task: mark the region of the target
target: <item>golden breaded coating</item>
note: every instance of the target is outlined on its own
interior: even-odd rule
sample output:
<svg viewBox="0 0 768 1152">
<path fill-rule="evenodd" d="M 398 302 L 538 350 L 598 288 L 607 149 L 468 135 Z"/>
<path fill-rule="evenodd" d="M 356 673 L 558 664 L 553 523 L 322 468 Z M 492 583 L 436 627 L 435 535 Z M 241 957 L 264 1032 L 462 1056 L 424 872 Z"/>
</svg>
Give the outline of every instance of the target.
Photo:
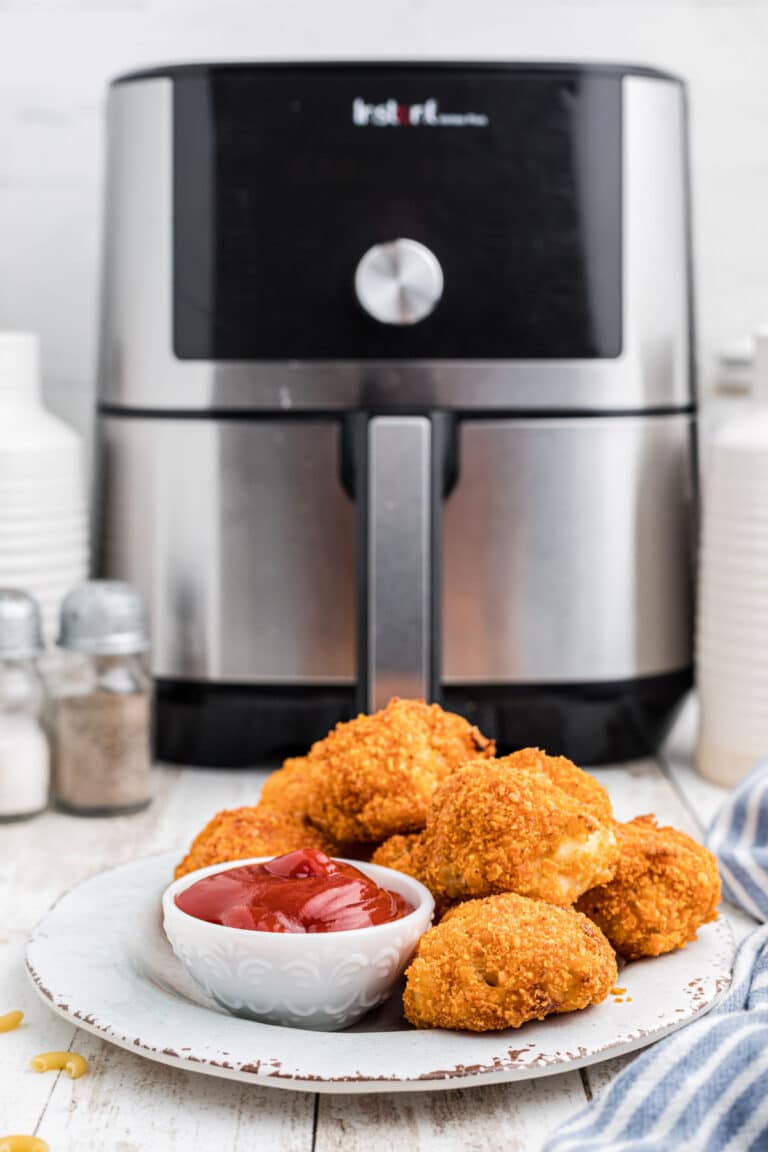
<svg viewBox="0 0 768 1152">
<path fill-rule="evenodd" d="M 607 940 L 588 918 L 572 910 L 509 893 L 461 904 L 447 912 L 441 923 L 421 937 L 415 958 L 407 971 L 404 1004 L 406 1018 L 415 1026 L 485 1031 L 519 1027 L 526 1022 L 553 1014 L 579 1010 L 603 1001 L 617 980 L 616 958 Z"/>
<path fill-rule="evenodd" d="M 463 899 L 510 891 L 564 906 L 572 904 L 585 890 L 612 879 L 619 853 L 611 826 L 583 810 L 583 805 L 555 784 L 544 771 L 532 764 L 524 766 L 512 756 L 495 760 L 471 762 L 447 778 L 434 795 L 423 840 L 423 879 L 436 896 Z"/>
<path fill-rule="evenodd" d="M 396 835 L 391 837 L 378 847 L 371 858 L 372 863 L 391 868 L 407 874 L 426 884 L 424 873 L 424 833 L 414 833 L 404 835 Z M 438 923 L 447 910 L 455 905 L 456 901 L 436 892 L 433 922 Z"/>
<path fill-rule="evenodd" d="M 175 870 L 176 879 L 194 870 L 210 865 L 252 857 L 281 855 L 301 848 L 311 848 L 334 854 L 337 848 L 329 838 L 301 818 L 284 814 L 260 805 L 256 807 L 243 807 L 219 812 L 195 838 L 188 854 Z"/>
<path fill-rule="evenodd" d="M 317 782 L 309 791 L 309 818 L 341 844 L 353 841 L 380 841 L 396 833 L 417 831 L 423 827 L 432 793 L 439 783 L 468 759 L 493 755 L 494 745 L 463 718 L 422 701 L 393 699 L 384 710 L 339 724 L 332 733 L 312 747 L 309 757 Z"/>
<path fill-rule="evenodd" d="M 589 813 L 602 822 L 611 822 L 613 817 L 612 805 L 607 790 L 592 776 L 578 767 L 570 760 L 561 756 L 551 756 L 539 749 L 530 747 L 519 750 L 503 759 L 510 767 L 537 768 L 544 772 L 550 780 L 580 804 L 582 810 Z"/>
<path fill-rule="evenodd" d="M 680 948 L 695 938 L 699 927 L 715 919 L 721 896 L 721 885 L 715 857 L 704 847 L 685 834 L 670 827 L 658 827 L 654 816 L 646 815 L 615 826 L 620 852 L 616 874 L 611 882 L 594 888 L 581 897 L 577 907 L 600 927 L 618 953 L 628 960 L 658 955 Z"/>
<path fill-rule="evenodd" d="M 371 860 L 373 864 L 391 868 L 420 879 L 423 873 L 422 848 L 422 833 L 412 833 L 407 835 L 398 834 L 390 837 L 381 844 L 372 855 Z"/>
<path fill-rule="evenodd" d="M 308 793 L 314 779 L 307 757 L 296 757 L 285 760 L 281 769 L 272 772 L 263 784 L 259 800 L 259 808 L 268 807 L 292 816 L 306 816 Z"/>
</svg>

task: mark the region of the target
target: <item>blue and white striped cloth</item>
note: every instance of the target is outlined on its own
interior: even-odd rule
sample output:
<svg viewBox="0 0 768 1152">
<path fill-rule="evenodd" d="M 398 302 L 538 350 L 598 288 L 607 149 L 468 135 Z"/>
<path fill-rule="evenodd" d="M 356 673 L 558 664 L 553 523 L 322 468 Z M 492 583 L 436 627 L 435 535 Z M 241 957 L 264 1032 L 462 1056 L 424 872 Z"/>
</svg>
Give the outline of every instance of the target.
<svg viewBox="0 0 768 1152">
<path fill-rule="evenodd" d="M 718 855 L 725 896 L 763 924 L 743 940 L 736 955 L 732 986 L 723 1001 L 707 1015 L 639 1055 L 599 1096 L 549 1139 L 543 1152 L 768 1152 L 768 857 L 768 763 L 763 763 L 742 783 L 715 819 L 708 837 L 709 848 Z"/>
</svg>

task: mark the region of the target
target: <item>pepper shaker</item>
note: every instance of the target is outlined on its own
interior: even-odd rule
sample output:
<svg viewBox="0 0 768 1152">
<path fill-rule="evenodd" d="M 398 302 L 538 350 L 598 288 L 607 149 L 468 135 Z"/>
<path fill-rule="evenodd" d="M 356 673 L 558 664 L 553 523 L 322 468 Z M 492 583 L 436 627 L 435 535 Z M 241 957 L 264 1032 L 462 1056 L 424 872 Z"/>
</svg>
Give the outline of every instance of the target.
<svg viewBox="0 0 768 1152">
<path fill-rule="evenodd" d="M 35 600 L 24 591 L 0 589 L 0 821 L 18 820 L 37 814 L 48 806 L 50 766 L 49 746 L 43 723 L 44 688 L 35 660 L 43 651 L 40 611 Z"/>
<path fill-rule="evenodd" d="M 151 684 L 142 660 L 149 646 L 146 615 L 141 595 L 129 585 L 118 581 L 87 581 L 67 595 L 61 607 L 59 644 L 65 658 L 51 697 L 51 726 L 53 746 L 53 793 L 57 806 L 73 814 L 92 815 L 124 814 L 141 810 L 150 803 Z"/>
</svg>

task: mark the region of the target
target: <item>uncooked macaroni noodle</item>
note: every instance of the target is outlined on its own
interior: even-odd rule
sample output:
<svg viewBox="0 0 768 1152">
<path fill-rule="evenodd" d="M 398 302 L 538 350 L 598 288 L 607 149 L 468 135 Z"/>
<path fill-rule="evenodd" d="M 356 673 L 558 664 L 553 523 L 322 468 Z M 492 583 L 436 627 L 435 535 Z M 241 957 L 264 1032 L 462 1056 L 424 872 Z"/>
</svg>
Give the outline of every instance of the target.
<svg viewBox="0 0 768 1152">
<path fill-rule="evenodd" d="M 77 1053 L 65 1051 L 54 1051 L 36 1055 L 31 1062 L 32 1068 L 39 1073 L 51 1070 L 64 1070 L 71 1079 L 76 1079 L 83 1075 L 88 1069 L 87 1061 L 83 1056 Z"/>
<path fill-rule="evenodd" d="M 8 1032 L 17 1028 L 22 1022 L 24 1015 L 23 1011 L 12 1011 L 0 1016 L 0 1033 Z"/>
</svg>

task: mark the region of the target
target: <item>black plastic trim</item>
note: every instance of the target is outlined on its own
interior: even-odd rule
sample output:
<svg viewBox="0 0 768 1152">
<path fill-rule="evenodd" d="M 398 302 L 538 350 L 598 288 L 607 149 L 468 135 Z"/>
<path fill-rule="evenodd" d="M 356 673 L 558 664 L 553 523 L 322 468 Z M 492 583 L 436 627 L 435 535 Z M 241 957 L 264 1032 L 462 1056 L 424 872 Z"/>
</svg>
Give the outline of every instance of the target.
<svg viewBox="0 0 768 1152">
<path fill-rule="evenodd" d="M 602 75 L 638 76 L 674 82 L 684 86 L 686 82 L 680 75 L 650 66 L 627 63 L 608 63 L 575 61 L 427 60 L 367 60 L 363 59 L 328 61 L 294 60 L 230 61 L 159 65 L 119 74 L 109 82 L 114 86 L 144 80 L 205 74 L 215 70 L 244 71 L 256 69 L 264 70 L 345 71 L 352 69 L 388 70 L 408 72 L 413 70 L 444 71 L 520 71 L 547 72 L 570 71 L 576 74 L 592 73 Z"/>
<path fill-rule="evenodd" d="M 564 754 L 583 766 L 616 763 L 652 755 L 657 751 L 694 679 L 691 667 L 667 674 L 609 683 L 574 684 L 445 686 L 442 693 L 444 707 L 461 713 L 497 741 L 500 755 L 526 745 L 539 745 L 554 754 Z M 276 764 L 287 756 L 304 754 L 315 740 L 323 737 L 337 722 L 351 718 L 358 710 L 356 685 L 282 685 L 212 684 L 161 679 L 156 682 L 155 752 L 158 760 L 203 767 L 250 767 Z"/>
<path fill-rule="evenodd" d="M 322 409 L 293 407 L 289 409 L 279 408 L 212 408 L 191 410 L 187 409 L 132 407 L 100 402 L 97 406 L 97 414 L 112 418 L 137 419 L 209 420 L 274 420 L 278 419 L 316 421 L 338 420 L 357 412 L 369 415 L 402 415 L 427 414 L 437 411 L 451 412 L 459 420 L 473 421 L 503 419 L 565 419 L 641 417 L 661 417 L 697 414 L 696 404 L 662 406 L 621 409 L 581 408 L 568 409 L 556 408 L 496 408 L 480 409 L 442 408 L 434 405 L 397 406 L 378 408 L 374 405 L 353 409 L 343 407 Z"/>
<path fill-rule="evenodd" d="M 355 686 L 322 686 L 217 684 L 159 679 L 155 683 L 155 756 L 159 761 L 201 767 L 234 768 L 277 765 L 288 756 L 305 754 L 314 741 L 323 736 L 339 722 L 356 714 Z"/>
<path fill-rule="evenodd" d="M 693 672 L 691 667 L 670 673 L 616 682 L 573 684 L 447 686 L 444 690 L 444 706 L 463 715 L 497 741 L 499 754 L 505 754 L 524 746 L 539 746 L 552 754 L 565 755 L 582 766 L 618 763 L 654 755 L 670 728 L 682 702 L 693 684 Z"/>
<path fill-rule="evenodd" d="M 342 408 L 313 409 L 255 408 L 237 408 L 181 409 L 167 408 L 125 407 L 111 403 L 100 403 L 97 404 L 97 415 L 113 418 L 140 419 L 218 420 L 223 421 L 253 419 L 263 419 L 273 421 L 277 419 L 299 419 L 307 421 L 326 422 L 342 419 L 350 410 Z"/>
</svg>

